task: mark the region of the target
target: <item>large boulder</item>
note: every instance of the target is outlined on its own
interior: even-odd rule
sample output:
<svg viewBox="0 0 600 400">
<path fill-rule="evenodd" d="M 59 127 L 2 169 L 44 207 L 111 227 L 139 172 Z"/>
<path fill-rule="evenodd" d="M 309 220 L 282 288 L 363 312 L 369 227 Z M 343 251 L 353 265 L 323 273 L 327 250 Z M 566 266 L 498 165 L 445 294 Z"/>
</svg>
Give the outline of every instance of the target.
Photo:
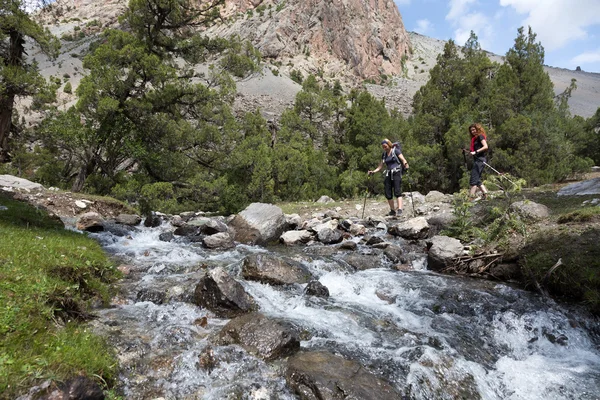
<svg viewBox="0 0 600 400">
<path fill-rule="evenodd" d="M 6 188 L 10 191 L 11 190 L 23 191 L 27 192 L 34 191 L 40 191 L 44 189 L 44 188 L 41 184 L 30 181 L 26 179 L 17 177 L 10 175 L 0 175 L 0 188 Z"/>
<path fill-rule="evenodd" d="M 389 228 L 389 233 L 394 235 L 399 236 L 405 239 L 414 240 L 424 239 L 428 236 L 430 227 L 425 217 L 416 217 L 404 222 L 398 224 Z"/>
<path fill-rule="evenodd" d="M 264 245 L 277 240 L 283 232 L 286 226 L 286 220 L 285 216 L 280 208 L 271 204 L 257 203 L 251 203 L 248 207 L 233 218 L 229 225 L 232 229 L 234 233 L 234 239 L 240 243 L 251 244 Z"/>
<path fill-rule="evenodd" d="M 252 297 L 246 293 L 242 285 L 230 276 L 221 266 L 214 269 L 204 276 L 196 286 L 193 299 L 193 303 L 206 308 L 214 312 L 219 317 L 231 318 L 242 314 L 256 310 L 258 308 Z"/>
<path fill-rule="evenodd" d="M 225 232 L 219 232 L 209 236 L 203 237 L 202 242 L 205 247 L 212 249 L 229 249 L 235 247 L 234 243 L 229 233 Z"/>
<path fill-rule="evenodd" d="M 428 262 L 428 269 L 433 270 L 440 270 L 450 265 L 453 259 L 463 253 L 464 247 L 460 241 L 454 238 L 439 235 L 433 237 L 427 241 L 429 248 L 427 260 Z"/>
<path fill-rule="evenodd" d="M 358 363 L 324 351 L 298 353 L 289 358 L 286 371 L 286 380 L 288 384 L 301 399 L 319 399 L 323 400 L 352 399 L 363 399 L 394 400 L 401 399 L 402 395 L 389 383 L 379 378 L 365 369 Z"/>
<path fill-rule="evenodd" d="M 243 347 L 248 352 L 265 360 L 271 360 L 290 355 L 299 350 L 300 346 L 300 342 L 296 333 L 289 326 L 282 322 L 268 318 L 262 314 L 257 312 L 247 314 L 237 317 L 228 322 L 222 329 L 219 334 L 218 341 L 218 345 L 226 345 L 237 344 Z"/>
<path fill-rule="evenodd" d="M 600 194 L 600 177 L 588 180 L 571 184 L 564 187 L 560 189 L 557 193 L 558 196 L 588 195 Z"/>
<path fill-rule="evenodd" d="M 534 222 L 539 221 L 545 219 L 549 217 L 550 213 L 549 209 L 545 205 L 541 204 L 528 200 L 525 200 L 512 203 L 510 207 L 513 211 L 516 211 L 521 218 L 525 220 Z"/>
<path fill-rule="evenodd" d="M 257 281 L 274 285 L 281 285 L 297 283 L 306 283 L 311 280 L 312 274 L 304 267 L 299 263 L 290 259 L 281 258 L 270 254 L 258 253 L 260 254 L 251 254 L 244 259 L 242 265 L 242 275 L 245 279 Z"/>
</svg>

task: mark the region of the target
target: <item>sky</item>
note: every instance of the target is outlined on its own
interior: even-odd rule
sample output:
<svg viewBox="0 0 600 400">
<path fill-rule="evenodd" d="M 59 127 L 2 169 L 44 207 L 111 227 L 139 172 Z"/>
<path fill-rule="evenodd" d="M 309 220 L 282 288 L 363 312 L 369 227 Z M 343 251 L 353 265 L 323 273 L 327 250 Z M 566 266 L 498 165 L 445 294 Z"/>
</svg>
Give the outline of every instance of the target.
<svg viewBox="0 0 600 400">
<path fill-rule="evenodd" d="M 513 46 L 519 27 L 531 27 L 545 51 L 545 65 L 574 70 L 579 66 L 583 71 L 600 73 L 600 0 L 395 0 L 402 17 L 406 30 L 442 40 L 452 39 L 459 45 L 464 45 L 470 34 L 471 30 L 475 32 L 483 49 L 503 56 Z"/>
</svg>

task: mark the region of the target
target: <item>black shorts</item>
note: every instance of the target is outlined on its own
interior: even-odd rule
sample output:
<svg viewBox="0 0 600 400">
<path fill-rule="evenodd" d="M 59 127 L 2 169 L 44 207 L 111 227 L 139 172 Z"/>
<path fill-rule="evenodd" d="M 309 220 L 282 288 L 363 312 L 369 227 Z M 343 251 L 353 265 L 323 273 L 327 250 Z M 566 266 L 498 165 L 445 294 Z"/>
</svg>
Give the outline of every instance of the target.
<svg viewBox="0 0 600 400">
<path fill-rule="evenodd" d="M 482 184 L 481 175 L 482 177 L 483 170 L 485 166 L 484 163 L 487 160 L 483 157 L 479 157 L 479 158 L 474 159 L 473 167 L 472 167 L 470 179 L 470 185 L 473 186 L 481 186 Z"/>
<path fill-rule="evenodd" d="M 384 181 L 385 195 L 386 199 L 391 200 L 394 196 L 398 198 L 401 196 L 402 192 L 401 193 L 402 174 L 400 170 L 396 171 L 398 172 L 386 171 L 386 175 Z"/>
</svg>

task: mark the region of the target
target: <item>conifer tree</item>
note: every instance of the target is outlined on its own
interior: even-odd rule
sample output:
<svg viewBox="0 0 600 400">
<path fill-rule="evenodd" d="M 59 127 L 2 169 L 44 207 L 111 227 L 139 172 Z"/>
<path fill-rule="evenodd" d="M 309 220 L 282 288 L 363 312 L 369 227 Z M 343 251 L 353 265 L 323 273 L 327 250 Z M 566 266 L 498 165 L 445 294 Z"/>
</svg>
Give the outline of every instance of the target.
<svg viewBox="0 0 600 400">
<path fill-rule="evenodd" d="M 45 5 L 45 1 L 0 0 L 0 162 L 8 162 L 11 158 L 11 142 L 17 133 L 17 129 L 13 122 L 15 98 L 21 97 L 38 96 L 38 104 L 42 101 L 53 101 L 56 87 L 47 83 L 39 72 L 36 63 L 28 61 L 25 46 L 26 40 L 30 40 L 43 52 L 51 57 L 56 57 L 59 49 L 59 42 L 49 31 L 33 20 L 32 16 L 28 12 L 34 6 L 40 7 Z"/>
</svg>

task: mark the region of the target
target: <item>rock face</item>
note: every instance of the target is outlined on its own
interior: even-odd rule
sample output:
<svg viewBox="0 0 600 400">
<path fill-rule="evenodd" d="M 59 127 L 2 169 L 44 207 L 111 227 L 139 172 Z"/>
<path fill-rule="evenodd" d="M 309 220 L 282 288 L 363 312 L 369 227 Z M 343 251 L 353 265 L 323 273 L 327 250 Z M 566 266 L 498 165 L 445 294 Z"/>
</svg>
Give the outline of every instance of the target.
<svg viewBox="0 0 600 400">
<path fill-rule="evenodd" d="M 359 81 L 366 79 L 374 79 L 378 81 L 382 75 L 397 75 L 402 72 L 404 60 L 410 56 L 410 41 L 395 2 L 390 0 L 353 0 L 331 1 L 303 0 L 228 0 L 221 14 L 234 23 L 213 27 L 206 32 L 227 37 L 237 33 L 241 38 L 250 40 L 265 58 L 277 59 L 281 61 L 294 60 L 294 64 L 302 70 L 301 60 L 307 56 L 320 61 L 315 67 L 327 75 L 350 72 Z M 306 71 L 313 73 L 318 71 Z"/>
</svg>

